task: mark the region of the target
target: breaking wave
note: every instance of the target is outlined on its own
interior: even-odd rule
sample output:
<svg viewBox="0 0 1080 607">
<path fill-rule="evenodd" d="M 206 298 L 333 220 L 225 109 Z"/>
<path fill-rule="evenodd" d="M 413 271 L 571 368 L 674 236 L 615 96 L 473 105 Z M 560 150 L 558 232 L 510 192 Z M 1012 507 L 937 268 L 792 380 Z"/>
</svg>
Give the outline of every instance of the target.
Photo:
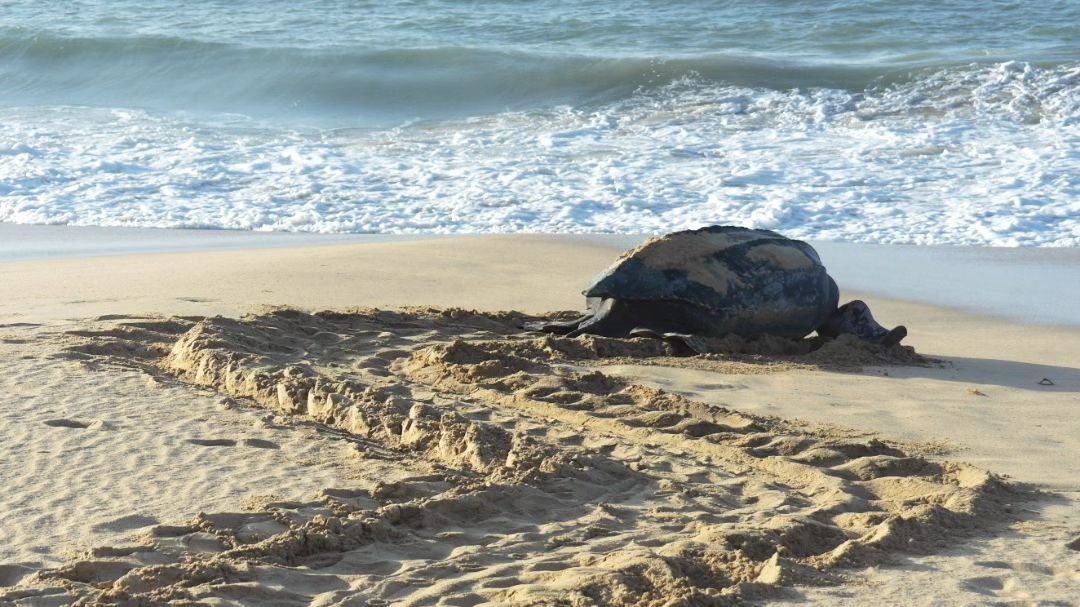
<svg viewBox="0 0 1080 607">
<path fill-rule="evenodd" d="M 751 55 L 710 54 L 699 56 L 644 57 L 565 54 L 461 47 L 387 49 L 255 47 L 161 36 L 90 38 L 61 37 L 15 31 L 0 35 L 0 102 L 9 105 L 82 105 L 241 114 L 261 118 L 283 117 L 308 124 L 347 126 L 386 126 L 414 119 L 444 119 L 547 108 L 559 105 L 594 108 L 630 99 L 690 79 L 705 92 L 721 86 L 780 91 L 824 89 L 853 93 L 888 88 L 919 88 L 931 96 L 950 95 L 948 102 L 956 101 L 955 91 L 972 85 L 996 65 L 933 65 L 912 61 L 896 64 L 810 63 Z M 1030 91 L 1036 100 L 1076 84 L 1078 65 L 1032 67 L 1045 74 L 1046 91 Z"/>
</svg>

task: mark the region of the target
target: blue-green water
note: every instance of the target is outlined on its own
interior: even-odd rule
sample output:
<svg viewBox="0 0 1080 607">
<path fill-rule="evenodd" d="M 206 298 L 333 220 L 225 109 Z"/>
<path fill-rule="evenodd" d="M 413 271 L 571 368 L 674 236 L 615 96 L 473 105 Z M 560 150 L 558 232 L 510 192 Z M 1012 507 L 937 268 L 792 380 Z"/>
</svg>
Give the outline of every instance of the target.
<svg viewBox="0 0 1080 607">
<path fill-rule="evenodd" d="M 893 242 L 969 242 L 989 244 L 1080 244 L 1077 142 L 1080 71 L 1080 2 L 893 1 L 627 2 L 596 1 L 176 2 L 0 2 L 0 221 L 346 231 L 607 231 L 660 230 L 717 222 L 754 224 L 812 237 Z"/>
</svg>

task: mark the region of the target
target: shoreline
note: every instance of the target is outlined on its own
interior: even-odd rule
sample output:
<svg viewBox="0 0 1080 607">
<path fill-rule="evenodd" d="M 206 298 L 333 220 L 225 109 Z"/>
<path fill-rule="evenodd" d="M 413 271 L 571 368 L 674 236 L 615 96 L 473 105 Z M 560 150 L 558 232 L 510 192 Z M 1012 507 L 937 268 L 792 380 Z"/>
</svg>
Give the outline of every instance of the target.
<svg viewBox="0 0 1080 607">
<path fill-rule="evenodd" d="M 419 237 L 375 234 L 316 234 L 293 232 L 261 232 L 237 230 L 144 228 L 21 224 L 0 223 L 0 263 L 96 257 L 258 249 L 369 243 L 428 238 L 424 235 Z"/>
<path fill-rule="evenodd" d="M 944 307 L 987 317 L 1040 326 L 1080 327 L 1080 308 L 1067 304 L 1080 299 L 1080 248 L 997 248 L 962 246 L 920 246 L 811 241 L 842 290 L 904 302 Z M 518 239 L 608 250 L 612 261 L 619 251 L 636 246 L 650 234 L 485 234 L 481 235 L 431 234 L 346 234 L 342 235 L 201 230 L 18 225 L 0 223 L 0 272 L 26 264 L 59 263 L 71 268 L 97 257 L 127 258 L 134 263 L 143 255 L 164 261 L 169 255 L 191 255 L 220 254 L 231 251 L 304 251 L 309 254 L 320 248 L 382 246 L 406 243 L 441 241 L 448 243 L 496 241 Z M 607 267 L 602 259 L 595 259 L 594 269 Z M 568 288 L 578 290 L 587 286 L 587 280 Z"/>
</svg>

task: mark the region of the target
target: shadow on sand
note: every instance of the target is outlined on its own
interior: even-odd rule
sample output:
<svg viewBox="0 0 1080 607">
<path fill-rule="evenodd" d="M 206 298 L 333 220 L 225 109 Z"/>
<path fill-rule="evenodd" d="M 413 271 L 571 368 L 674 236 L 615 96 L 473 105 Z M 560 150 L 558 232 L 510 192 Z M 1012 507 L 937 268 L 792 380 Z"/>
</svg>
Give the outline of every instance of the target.
<svg viewBox="0 0 1080 607">
<path fill-rule="evenodd" d="M 930 357 L 942 360 L 948 364 L 944 367 L 919 367 L 915 366 L 889 367 L 890 376 L 901 378 L 921 378 L 1002 386 L 1038 392 L 1080 392 L 1080 368 L 1038 364 L 1004 360 L 961 357 L 942 357 L 931 354 Z"/>
</svg>

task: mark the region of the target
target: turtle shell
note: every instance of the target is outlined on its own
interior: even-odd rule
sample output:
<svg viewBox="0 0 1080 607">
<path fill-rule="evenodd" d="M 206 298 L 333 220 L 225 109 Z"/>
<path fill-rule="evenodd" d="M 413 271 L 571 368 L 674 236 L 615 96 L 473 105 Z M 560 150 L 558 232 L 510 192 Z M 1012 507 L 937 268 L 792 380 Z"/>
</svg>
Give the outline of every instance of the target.
<svg viewBox="0 0 1080 607">
<path fill-rule="evenodd" d="M 720 336 L 732 333 L 743 335 L 768 334 L 802 337 L 820 326 L 837 305 L 838 291 L 815 250 L 807 243 L 787 238 L 772 231 L 730 226 L 711 226 L 706 228 L 677 232 L 655 238 L 624 254 L 583 293 L 589 298 L 612 298 L 627 302 L 675 302 L 695 309 L 701 323 L 694 331 Z"/>
</svg>

